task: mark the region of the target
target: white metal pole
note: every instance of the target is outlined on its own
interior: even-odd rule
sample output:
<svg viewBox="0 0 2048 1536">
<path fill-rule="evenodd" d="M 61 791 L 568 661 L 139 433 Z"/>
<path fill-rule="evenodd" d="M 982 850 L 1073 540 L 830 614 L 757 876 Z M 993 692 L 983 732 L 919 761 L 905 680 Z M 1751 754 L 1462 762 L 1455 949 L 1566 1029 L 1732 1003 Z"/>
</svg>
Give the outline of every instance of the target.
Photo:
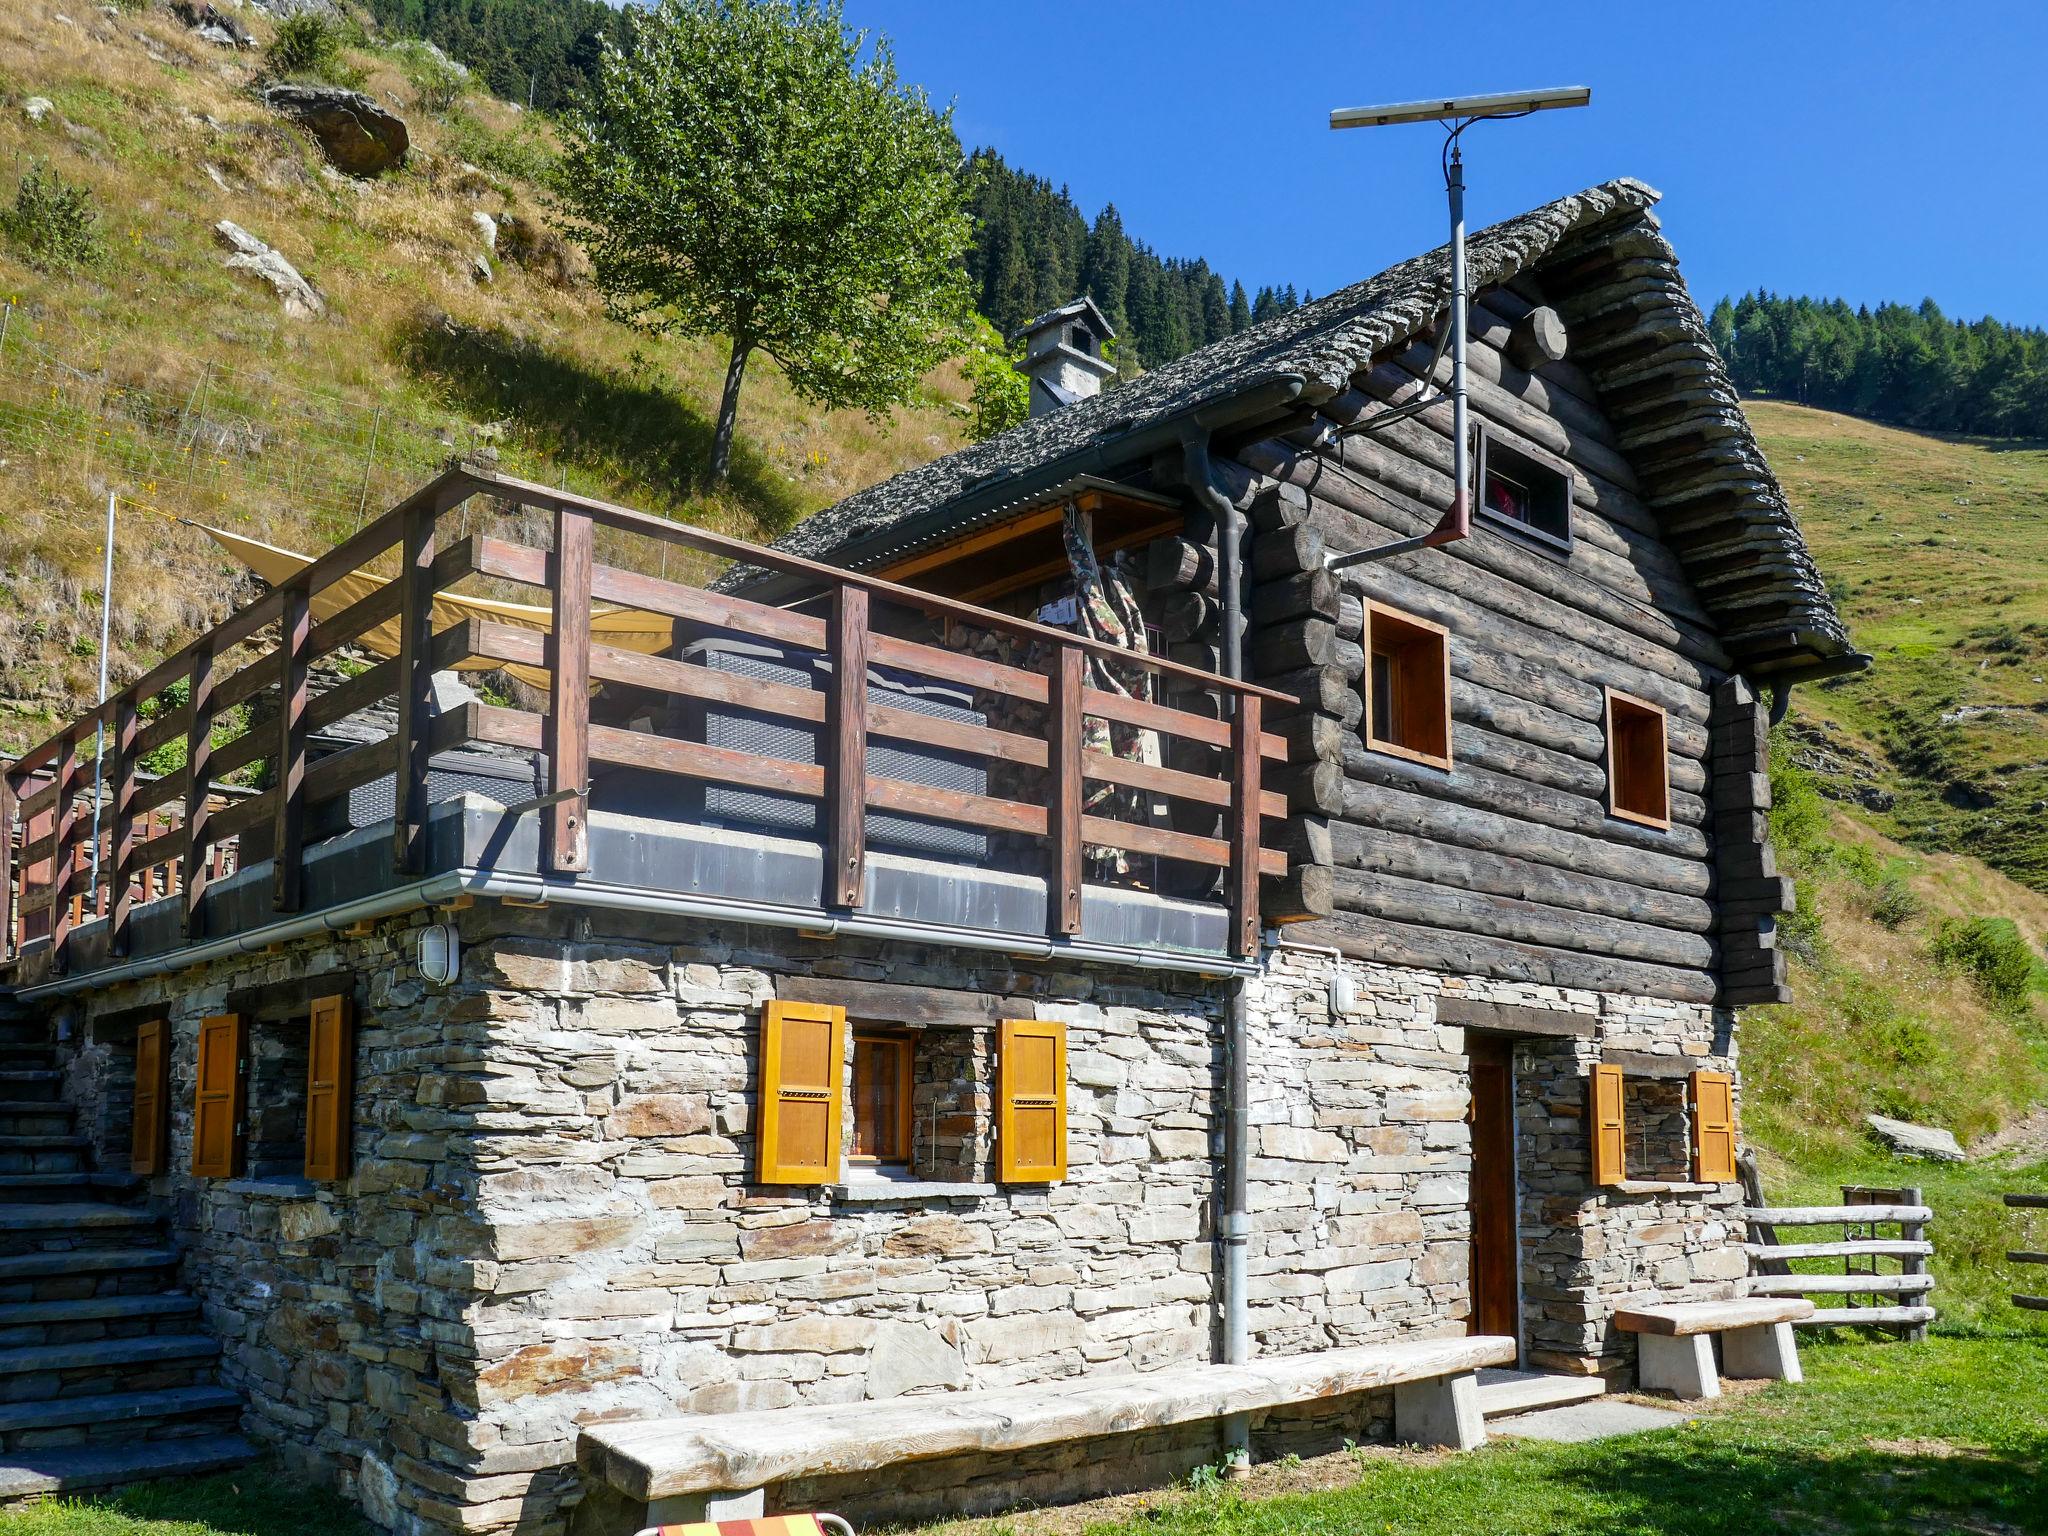
<svg viewBox="0 0 2048 1536">
<path fill-rule="evenodd" d="M 102 607 L 99 646 L 97 704 L 104 706 L 108 693 L 111 614 L 111 593 L 118 493 L 110 488 L 107 498 L 103 564 Z M 105 722 L 103 717 L 96 726 L 91 867 L 93 898 L 97 905 L 101 865 L 100 851 L 105 733 Z"/>
<path fill-rule="evenodd" d="M 1468 295 L 1464 198 L 1465 188 L 1461 154 L 1454 141 L 1449 166 L 1448 187 L 1451 228 L 1451 253 L 1453 300 L 1452 323 L 1452 391 L 1454 455 L 1454 504 L 1470 496 L 1469 434 L 1467 378 Z"/>
</svg>

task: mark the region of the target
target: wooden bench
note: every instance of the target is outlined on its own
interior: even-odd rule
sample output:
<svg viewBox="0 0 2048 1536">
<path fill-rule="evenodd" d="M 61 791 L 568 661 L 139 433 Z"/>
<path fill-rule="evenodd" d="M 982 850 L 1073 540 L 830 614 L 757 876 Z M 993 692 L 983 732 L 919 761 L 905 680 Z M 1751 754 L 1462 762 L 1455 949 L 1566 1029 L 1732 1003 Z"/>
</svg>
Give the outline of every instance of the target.
<svg viewBox="0 0 2048 1536">
<path fill-rule="evenodd" d="M 587 1425 L 581 1432 L 577 1460 L 587 1482 L 612 1489 L 626 1507 L 616 1523 L 607 1516 L 602 1536 L 622 1536 L 647 1524 L 749 1518 L 766 1512 L 766 1489 L 793 1478 L 868 1472 L 903 1463 L 961 1454 L 1005 1454 L 1063 1442 L 1255 1413 L 1266 1409 L 1392 1387 L 1396 1437 L 1408 1443 L 1470 1450 L 1485 1441 L 1475 1373 L 1482 1367 L 1515 1362 L 1516 1342 L 1504 1336 L 1475 1336 L 1353 1347 L 1297 1356 L 1265 1358 L 1243 1366 L 1199 1365 L 1110 1378 L 1086 1377 L 1026 1387 L 961 1391 L 878 1401 Z"/>
<path fill-rule="evenodd" d="M 1668 1391 L 1683 1399 L 1712 1398 L 1721 1392 L 1713 1345 L 1715 1334 L 1722 1337 L 1722 1367 L 1730 1378 L 1803 1381 L 1792 1324 L 1812 1315 L 1813 1303 L 1794 1296 L 1669 1304 L 1619 1310 L 1612 1316 L 1617 1328 L 1639 1335 L 1639 1386 L 1646 1390 Z"/>
</svg>

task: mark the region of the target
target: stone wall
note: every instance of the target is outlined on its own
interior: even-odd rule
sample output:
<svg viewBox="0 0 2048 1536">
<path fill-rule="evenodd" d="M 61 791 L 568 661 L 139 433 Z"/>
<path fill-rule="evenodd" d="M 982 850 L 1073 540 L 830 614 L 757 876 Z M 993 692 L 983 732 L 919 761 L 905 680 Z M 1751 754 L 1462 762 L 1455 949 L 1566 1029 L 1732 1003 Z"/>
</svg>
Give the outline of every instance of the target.
<svg viewBox="0 0 2048 1536">
<path fill-rule="evenodd" d="M 72 1092 L 110 1104 L 124 1087 L 123 1035 L 150 1005 L 174 1020 L 173 1167 L 188 1159 L 192 1057 L 198 1019 L 250 987 L 282 991 L 314 969 L 349 974 L 358 1009 L 356 1159 L 348 1182 L 158 1179 L 211 1324 L 229 1341 L 222 1378 L 249 1395 L 251 1430 L 346 1489 L 392 1529 L 559 1530 L 583 1492 L 572 1469 L 577 1427 L 594 1419 L 722 1412 L 1137 1371 L 1215 1358 L 1219 1317 L 1212 1221 L 1223 1085 L 1224 983 L 1189 976 L 1017 961 L 956 951 L 485 906 L 464 913 L 461 977 L 445 990 L 418 981 L 407 926 L 241 960 L 94 999 L 73 1065 Z M 1516 1049 L 1525 1333 L 1532 1363 L 1584 1371 L 1625 1369 L 1627 1344 L 1605 1321 L 1626 1300 L 1725 1293 L 1742 1271 L 1734 1189 L 1590 1187 L 1582 1081 L 1604 1048 L 1727 1067 L 1726 1021 L 1708 1009 L 1348 963 L 1356 1005 L 1332 1014 L 1329 955 L 1286 949 L 1250 985 L 1254 1350 L 1272 1355 L 1463 1330 L 1470 1303 L 1466 1030 L 1436 1018 L 1444 994 L 1583 1016 L 1592 1038 L 1527 1040 Z M 753 1183 L 761 1007 L 799 976 L 971 990 L 1069 1026 L 1069 1179 L 1053 1187 L 992 1185 L 993 1043 L 987 1031 L 934 1030 L 917 1058 L 917 1169 L 954 1189 L 776 1188 Z M 1212 1460 L 1207 1429 L 1144 1446 L 1145 1463 Z M 989 1467 L 921 1471 L 921 1497 L 991 1485 Z M 1356 1403 L 1294 1416 L 1359 1438 L 1378 1418 Z M 110 1166 L 126 1158 L 119 1116 L 101 1112 Z M 1069 1455 L 1038 1468 L 1053 1488 Z"/>
<path fill-rule="evenodd" d="M 128 1168 L 135 1023 L 154 1014 L 171 1023 L 169 1171 L 147 1182 L 182 1253 L 181 1281 L 201 1298 L 205 1326 L 223 1341 L 219 1380 L 245 1397 L 244 1432 L 278 1452 L 295 1473 L 339 1488 L 388 1529 L 420 1531 L 460 1524 L 457 1495 L 482 1455 L 473 1420 L 445 1382 L 468 1374 L 474 1191 L 471 1110 L 485 1055 L 479 1016 L 463 993 L 427 989 L 416 976 L 414 924 L 400 918 L 365 934 L 308 941 L 118 988 L 64 1006 L 59 1035 L 69 1046 L 66 1089 L 93 1134 L 100 1168 Z M 354 1001 L 357 1016 L 353 1175 L 343 1184 L 313 1185 L 301 1178 L 303 1119 L 287 1125 L 292 1102 L 303 1117 L 305 1000 L 328 974 Z M 214 1180 L 190 1176 L 193 1076 L 200 1019 L 235 1008 L 250 1022 L 249 1141 L 270 1146 L 270 1176 Z"/>
</svg>

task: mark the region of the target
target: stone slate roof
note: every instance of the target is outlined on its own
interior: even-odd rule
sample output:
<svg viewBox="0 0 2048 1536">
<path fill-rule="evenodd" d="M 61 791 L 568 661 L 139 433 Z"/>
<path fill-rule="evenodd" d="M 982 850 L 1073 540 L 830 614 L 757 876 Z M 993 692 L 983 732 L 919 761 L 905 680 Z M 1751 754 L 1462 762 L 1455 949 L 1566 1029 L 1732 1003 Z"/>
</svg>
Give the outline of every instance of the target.
<svg viewBox="0 0 2048 1536">
<path fill-rule="evenodd" d="M 1651 210 L 1660 195 L 1642 182 L 1620 178 L 1555 201 L 1470 236 L 1467 261 L 1474 292 L 1532 272 L 1569 321 L 1573 359 L 1594 381 L 1638 478 L 1640 498 L 1658 515 L 1734 655 L 1754 671 L 1802 668 L 1852 655 L 1851 644 L 1780 487 L 1766 462 Z M 1440 312 L 1448 291 L 1448 247 L 1441 247 L 1146 373 L 1136 380 L 880 483 L 810 517 L 776 542 L 788 552 L 853 567 L 868 566 L 981 521 L 1004 482 L 1018 479 L 1020 493 L 1067 460 L 1113 457 L 1121 444 L 1149 453 L 1161 429 L 1197 408 L 1215 408 L 1264 388 L 1312 403 L 1339 393 L 1377 355 L 1412 338 Z"/>
</svg>

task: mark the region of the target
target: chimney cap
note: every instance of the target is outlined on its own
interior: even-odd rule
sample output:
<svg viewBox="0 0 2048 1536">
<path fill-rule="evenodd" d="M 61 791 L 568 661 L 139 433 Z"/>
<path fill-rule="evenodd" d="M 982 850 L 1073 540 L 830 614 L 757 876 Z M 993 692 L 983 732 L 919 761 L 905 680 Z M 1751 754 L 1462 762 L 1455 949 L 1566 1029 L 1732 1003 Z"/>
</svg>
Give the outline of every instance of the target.
<svg viewBox="0 0 2048 1536">
<path fill-rule="evenodd" d="M 1011 343 L 1063 327 L 1078 319 L 1083 319 L 1098 342 L 1113 338 L 1117 333 L 1090 297 L 1083 295 L 1037 316 L 1016 329 L 1007 339 Z"/>
</svg>

